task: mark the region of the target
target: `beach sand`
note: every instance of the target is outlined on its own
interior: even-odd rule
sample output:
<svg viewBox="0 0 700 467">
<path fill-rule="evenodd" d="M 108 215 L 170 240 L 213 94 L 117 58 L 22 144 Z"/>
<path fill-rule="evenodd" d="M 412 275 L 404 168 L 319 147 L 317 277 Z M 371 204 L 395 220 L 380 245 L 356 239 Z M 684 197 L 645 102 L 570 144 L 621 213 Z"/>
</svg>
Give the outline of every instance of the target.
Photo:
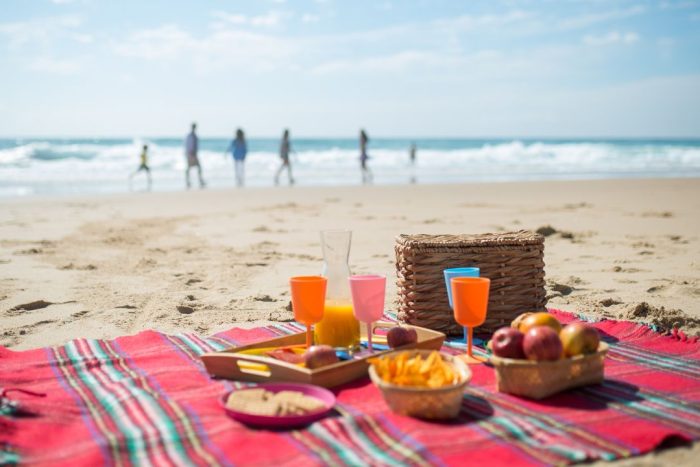
<svg viewBox="0 0 700 467">
<path fill-rule="evenodd" d="M 207 334 L 235 326 L 247 327 L 292 320 L 287 281 L 290 275 L 320 273 L 322 259 L 318 231 L 334 227 L 354 230 L 350 262 L 354 273 L 384 273 L 394 278 L 394 238 L 401 233 L 482 233 L 551 227 L 544 243 L 549 306 L 584 314 L 648 322 L 666 328 L 676 323 L 689 334 L 700 333 L 700 179 L 630 180 L 353 187 L 308 187 L 182 192 L 0 200 L 0 344 L 17 350 L 63 343 L 74 337 L 108 338 L 152 328 L 168 332 L 189 331 Z M 645 457 L 646 464 L 689 461 L 696 447 Z M 395 285 L 389 279 L 387 303 L 390 307 L 395 296 Z"/>
</svg>

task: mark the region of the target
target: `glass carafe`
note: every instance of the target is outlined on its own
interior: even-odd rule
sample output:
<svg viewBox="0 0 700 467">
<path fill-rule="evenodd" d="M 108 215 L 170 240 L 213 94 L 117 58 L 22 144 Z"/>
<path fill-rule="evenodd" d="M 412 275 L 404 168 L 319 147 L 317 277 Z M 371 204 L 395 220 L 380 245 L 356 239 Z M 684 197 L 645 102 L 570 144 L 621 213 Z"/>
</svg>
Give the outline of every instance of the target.
<svg viewBox="0 0 700 467">
<path fill-rule="evenodd" d="M 358 320 L 354 317 L 349 283 L 348 279 L 351 273 L 348 262 L 350 249 L 352 232 L 348 230 L 329 230 L 321 232 L 321 238 L 324 261 L 322 275 L 327 278 L 327 288 L 324 315 L 321 321 L 315 325 L 314 334 L 314 340 L 316 344 L 324 344 L 350 351 L 357 349 L 360 343 L 360 326 Z"/>
</svg>

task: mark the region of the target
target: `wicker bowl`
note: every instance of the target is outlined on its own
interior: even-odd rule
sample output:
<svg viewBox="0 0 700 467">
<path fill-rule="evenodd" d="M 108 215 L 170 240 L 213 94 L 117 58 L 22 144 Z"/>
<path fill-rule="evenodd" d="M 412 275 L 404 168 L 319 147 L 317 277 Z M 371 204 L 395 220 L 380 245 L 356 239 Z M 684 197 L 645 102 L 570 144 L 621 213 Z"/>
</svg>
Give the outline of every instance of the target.
<svg viewBox="0 0 700 467">
<path fill-rule="evenodd" d="M 608 344 L 600 342 L 597 352 L 553 361 L 536 361 L 502 358 L 491 355 L 490 360 L 496 371 L 498 391 L 535 399 L 541 399 L 570 388 L 601 383 L 604 377 L 604 359 L 608 350 Z"/>
<path fill-rule="evenodd" d="M 458 416 L 463 398 L 464 389 L 472 377 L 471 370 L 460 360 L 450 355 L 440 352 L 441 357 L 453 367 L 460 377 L 460 381 L 450 386 L 435 388 L 400 386 L 388 383 L 382 380 L 376 372 L 374 366 L 370 365 L 369 370 L 370 379 L 378 387 L 391 410 L 400 414 L 420 418 L 441 420 L 454 418 Z M 426 357 L 433 351 L 427 350 L 405 351 L 393 352 L 385 356 L 393 357 L 400 353 L 409 352 L 411 357 L 418 355 Z"/>
</svg>

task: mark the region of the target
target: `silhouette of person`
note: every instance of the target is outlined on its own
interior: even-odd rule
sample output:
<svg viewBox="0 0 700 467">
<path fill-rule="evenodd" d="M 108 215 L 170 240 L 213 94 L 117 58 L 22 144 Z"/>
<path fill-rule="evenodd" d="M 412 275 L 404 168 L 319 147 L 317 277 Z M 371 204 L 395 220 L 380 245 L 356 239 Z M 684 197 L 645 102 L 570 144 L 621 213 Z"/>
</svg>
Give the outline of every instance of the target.
<svg viewBox="0 0 700 467">
<path fill-rule="evenodd" d="M 416 183 L 415 167 L 416 159 L 416 154 L 417 148 L 415 143 L 411 143 L 411 145 L 409 151 L 410 170 L 411 172 L 410 183 Z"/>
<path fill-rule="evenodd" d="M 187 160 L 186 177 L 186 186 L 188 190 L 191 186 L 190 179 L 190 170 L 193 166 L 197 168 L 200 188 L 205 188 L 205 183 L 202 176 L 202 171 L 198 156 L 198 145 L 199 141 L 196 132 L 196 123 L 192 123 L 190 132 L 187 136 L 185 142 L 185 151 Z"/>
<path fill-rule="evenodd" d="M 152 185 L 151 172 L 148 163 L 148 155 L 147 153 L 148 149 L 148 145 L 144 144 L 140 156 L 140 164 L 136 171 L 131 174 L 129 178 L 129 188 L 131 191 L 133 177 L 142 171 L 146 172 L 148 183 L 148 189 L 150 192 Z"/>
<path fill-rule="evenodd" d="M 244 187 L 245 169 L 245 159 L 247 155 L 247 146 L 244 133 L 242 129 L 238 128 L 235 133 L 235 137 L 231 142 L 227 150 L 227 152 L 231 151 L 234 162 L 235 175 L 237 187 Z"/>
<path fill-rule="evenodd" d="M 372 174 L 367 164 L 369 157 L 367 153 L 367 146 L 369 139 L 364 129 L 360 129 L 360 134 L 359 140 L 360 146 L 360 163 L 362 175 L 362 180 L 363 184 L 372 183 Z"/>
<path fill-rule="evenodd" d="M 280 146 L 280 151 L 281 165 L 277 171 L 274 178 L 274 182 L 275 186 L 279 185 L 279 178 L 284 169 L 286 168 L 288 174 L 289 184 L 292 185 L 294 184 L 294 180 L 292 176 L 292 172 L 291 168 L 290 157 L 291 147 L 289 139 L 289 130 L 285 129 L 283 134 L 282 139 Z"/>
</svg>

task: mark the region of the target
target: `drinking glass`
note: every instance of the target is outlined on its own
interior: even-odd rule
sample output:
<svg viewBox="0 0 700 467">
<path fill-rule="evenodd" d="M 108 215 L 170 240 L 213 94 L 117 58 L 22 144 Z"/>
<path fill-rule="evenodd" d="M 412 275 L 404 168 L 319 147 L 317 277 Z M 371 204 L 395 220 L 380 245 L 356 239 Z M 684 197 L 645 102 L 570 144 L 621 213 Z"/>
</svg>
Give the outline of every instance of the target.
<svg viewBox="0 0 700 467">
<path fill-rule="evenodd" d="M 467 355 L 463 358 L 466 363 L 470 364 L 481 363 L 486 361 L 482 358 L 474 356 L 472 352 L 473 328 L 484 323 L 486 316 L 489 296 L 490 284 L 490 279 L 486 278 L 466 277 L 457 277 L 451 279 L 451 288 L 453 300 L 454 319 L 465 328 L 467 336 Z"/>
<path fill-rule="evenodd" d="M 372 341 L 372 323 L 378 320 L 383 316 L 384 310 L 386 283 L 386 277 L 379 275 L 354 275 L 349 277 L 349 281 L 352 298 L 354 316 L 360 321 L 367 324 L 368 347 L 369 351 L 373 352 Z"/>
<path fill-rule="evenodd" d="M 327 279 L 321 276 L 295 276 L 290 279 L 292 306 L 295 319 L 298 322 L 306 325 L 306 345 L 308 349 L 312 344 L 312 338 L 311 325 L 318 323 L 323 318 L 326 293 Z"/>
<path fill-rule="evenodd" d="M 443 270 L 450 308 L 454 311 L 453 303 L 451 286 L 450 282 L 452 278 L 457 277 L 479 277 L 480 273 L 480 269 L 477 267 L 460 267 L 456 268 L 452 268 Z M 467 333 L 465 328 L 464 333 L 464 340 L 465 346 L 467 343 Z"/>
</svg>

